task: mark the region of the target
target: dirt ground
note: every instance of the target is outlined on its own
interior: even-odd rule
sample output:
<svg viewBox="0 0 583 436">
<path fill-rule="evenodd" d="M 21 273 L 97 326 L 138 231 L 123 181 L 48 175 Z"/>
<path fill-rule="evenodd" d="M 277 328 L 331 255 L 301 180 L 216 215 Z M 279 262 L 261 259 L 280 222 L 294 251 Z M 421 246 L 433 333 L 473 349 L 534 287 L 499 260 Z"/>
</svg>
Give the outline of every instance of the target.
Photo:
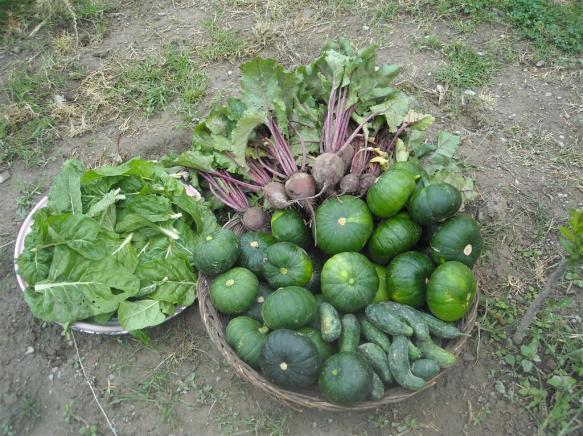
<svg viewBox="0 0 583 436">
<path fill-rule="evenodd" d="M 147 346 L 130 337 L 99 337 L 78 333 L 66 338 L 59 327 L 34 319 L 20 294 L 13 272 L 12 244 L 23 218 L 15 209 L 21 182 L 33 182 L 41 187 L 35 198 L 45 193 L 64 159 L 75 155 L 89 164 L 113 156 L 121 120 L 114 120 L 75 138 L 63 137 L 42 167 L 30 167 L 16 160 L 11 167 L 11 179 L 0 185 L 0 232 L 4 246 L 0 267 L 0 365 L 0 416 L 5 434 L 49 435 L 56 434 L 106 434 L 110 432 L 79 366 L 75 344 L 101 404 L 119 434 L 345 434 L 373 435 L 388 434 L 510 434 L 529 435 L 537 432 L 537 410 L 527 410 L 495 388 L 497 371 L 505 366 L 487 332 L 481 329 L 489 318 L 487 302 L 509 296 L 511 304 L 524 304 L 524 288 L 539 286 L 560 258 L 556 224 L 565 222 L 566 208 L 583 206 L 583 143 L 582 76 L 580 71 L 520 62 L 520 57 L 504 61 L 489 86 L 448 97 L 449 104 L 440 104 L 435 74 L 445 61 L 439 52 L 418 49 L 424 30 L 445 39 L 457 37 L 443 21 L 427 28 L 412 20 L 397 19 L 387 23 L 373 23 L 347 11 L 321 16 L 309 5 L 298 7 L 276 29 L 263 8 L 246 1 L 231 1 L 225 6 L 230 25 L 252 41 L 264 40 L 253 50 L 292 65 L 315 57 L 326 38 L 343 34 L 358 44 L 379 43 L 380 61 L 403 65 L 399 84 L 418 98 L 419 105 L 436 117 L 436 130 L 443 127 L 463 135 L 462 153 L 467 171 L 475 178 L 480 196 L 468 209 L 483 224 L 489 248 L 477 268 L 483 300 L 479 314 L 480 320 L 458 363 L 433 387 L 409 400 L 373 412 L 336 414 L 311 410 L 295 411 L 284 407 L 236 377 L 207 339 L 197 308 L 192 306 L 182 316 L 151 330 L 152 342 Z M 93 71 L 103 66 L 114 53 L 130 56 L 131 52 L 146 53 L 173 42 L 194 46 L 204 43 L 204 21 L 217 10 L 215 2 L 129 1 L 107 16 L 107 31 L 101 43 L 81 48 L 79 61 Z M 188 149 L 191 137 L 180 116 L 169 109 L 137 122 L 141 128 L 122 137 L 120 144 L 123 155 L 156 158 L 171 150 Z M 209 80 L 207 95 L 199 113 L 217 92 L 227 96 L 236 85 L 238 59 L 205 64 Z M 507 27 L 484 24 L 467 39 L 477 50 L 494 40 L 506 45 Z M 581 314 L 582 301 L 580 288 L 564 285 L 558 293 L 574 297 L 564 316 Z M 34 55 L 26 52 L 16 54 L 6 51 L 0 61 L 3 77 L 15 61 Z M 534 247 L 541 252 L 533 257 L 524 253 Z M 285 37 L 293 29 L 301 34 Z"/>
</svg>

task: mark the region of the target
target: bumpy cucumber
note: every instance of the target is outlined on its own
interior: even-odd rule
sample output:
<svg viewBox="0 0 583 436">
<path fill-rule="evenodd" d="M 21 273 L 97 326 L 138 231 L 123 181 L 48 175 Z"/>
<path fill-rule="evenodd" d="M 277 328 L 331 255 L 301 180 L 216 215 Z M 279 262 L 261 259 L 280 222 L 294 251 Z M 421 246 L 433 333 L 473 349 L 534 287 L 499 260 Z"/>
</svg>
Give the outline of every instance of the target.
<svg viewBox="0 0 583 436">
<path fill-rule="evenodd" d="M 411 364 L 411 372 L 415 375 L 426 380 L 430 379 L 438 373 L 440 369 L 439 365 L 434 361 L 430 359 L 424 358 L 417 360 Z"/>
<path fill-rule="evenodd" d="M 410 341 L 408 343 L 408 352 L 409 360 L 412 361 L 416 360 L 421 358 L 422 356 L 421 350 L 414 344 Z"/>
<path fill-rule="evenodd" d="M 418 311 L 429 328 L 430 332 L 434 335 L 441 338 L 448 339 L 454 339 L 464 334 L 455 326 L 446 322 L 442 321 L 428 313 L 424 312 Z"/>
<path fill-rule="evenodd" d="M 327 342 L 332 342 L 336 340 L 341 336 L 342 328 L 340 317 L 336 309 L 330 303 L 322 302 L 319 309 L 320 317 L 320 329 L 322 333 L 322 338 Z"/>
<path fill-rule="evenodd" d="M 383 398 L 384 396 L 384 386 L 382 381 L 377 374 L 373 371 L 371 389 L 368 396 L 370 400 L 379 400 Z"/>
<path fill-rule="evenodd" d="M 408 349 L 408 341 L 406 337 L 402 336 L 394 336 L 388 355 L 389 366 L 392 375 L 398 384 L 410 390 L 418 390 L 423 388 L 427 382 L 421 378 L 413 375 L 409 366 Z"/>
<path fill-rule="evenodd" d="M 360 325 L 355 315 L 351 314 L 347 314 L 342 317 L 341 323 L 342 325 L 342 330 L 339 341 L 339 347 L 340 351 L 356 351 L 360 340 Z"/>
<path fill-rule="evenodd" d="M 413 329 L 415 337 L 420 340 L 430 340 L 429 328 L 422 317 L 420 316 L 418 311 L 414 310 L 412 307 L 390 301 L 388 302 L 378 303 L 381 305 L 389 312 L 398 318 L 409 324 Z"/>
<path fill-rule="evenodd" d="M 405 336 L 412 336 L 413 332 L 413 329 L 394 315 L 385 307 L 380 304 L 372 304 L 367 306 L 365 312 L 368 319 L 378 328 L 384 332 L 391 335 L 396 336 L 400 335 Z"/>
<path fill-rule="evenodd" d="M 385 384 L 391 383 L 393 379 L 389 367 L 387 356 L 380 346 L 370 342 L 368 343 L 364 343 L 358 346 L 358 352 L 367 358 L 374 370 Z"/>
<path fill-rule="evenodd" d="M 418 341 L 416 344 L 421 351 L 423 357 L 433 360 L 442 368 L 446 368 L 450 367 L 454 365 L 456 361 L 456 356 L 450 352 L 437 345 L 431 341 Z"/>
<path fill-rule="evenodd" d="M 376 327 L 363 315 L 358 317 L 361 328 L 361 334 L 366 341 L 373 343 L 381 347 L 385 353 L 389 351 L 390 344 L 390 340 L 387 335 L 380 330 Z"/>
</svg>

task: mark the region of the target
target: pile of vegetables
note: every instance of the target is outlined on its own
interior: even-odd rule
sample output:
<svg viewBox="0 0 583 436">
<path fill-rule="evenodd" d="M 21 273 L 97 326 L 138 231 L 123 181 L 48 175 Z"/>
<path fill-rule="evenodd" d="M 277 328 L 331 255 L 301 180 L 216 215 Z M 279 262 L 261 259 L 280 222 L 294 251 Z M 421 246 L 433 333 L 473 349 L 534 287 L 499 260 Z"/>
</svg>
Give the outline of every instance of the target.
<svg viewBox="0 0 583 436">
<path fill-rule="evenodd" d="M 383 398 L 386 386 L 398 385 L 411 390 L 419 390 L 442 369 L 455 365 L 456 356 L 444 348 L 444 342 L 463 335 L 452 322 L 461 319 L 471 307 L 476 291 L 476 281 L 471 269 L 480 254 L 483 245 L 478 225 L 470 216 L 458 213 L 462 200 L 460 191 L 448 183 L 425 183 L 418 176 L 421 167 L 408 164 L 394 166 L 379 177 L 369 189 L 366 201 L 352 195 L 329 197 L 315 211 L 316 229 L 313 236 L 297 209 L 278 210 L 271 220 L 271 231 L 248 231 L 239 238 L 229 229 L 220 228 L 199 239 L 194 250 L 196 264 L 201 272 L 214 276 L 210 289 L 210 298 L 217 310 L 232 317 L 226 329 L 226 340 L 241 359 L 261 372 L 270 381 L 287 389 L 301 389 L 317 385 L 326 399 L 339 405 Z"/>
<path fill-rule="evenodd" d="M 187 195 L 179 175 L 169 174 L 161 164 L 133 158 L 122 165 L 85 169 L 78 160 L 67 160 L 48 194 L 48 205 L 35 213 L 31 231 L 26 237 L 24 251 L 17 261 L 18 274 L 28 283 L 24 296 L 34 315 L 43 320 L 61 323 L 66 329 L 73 322 L 82 320 L 103 324 L 116 319 L 126 331 L 137 331 L 161 323 L 179 307 L 191 306 L 195 299 L 197 276 L 193 269 L 193 247 L 198 234 L 208 232 L 217 226 L 215 216 L 201 201 Z"/>
</svg>

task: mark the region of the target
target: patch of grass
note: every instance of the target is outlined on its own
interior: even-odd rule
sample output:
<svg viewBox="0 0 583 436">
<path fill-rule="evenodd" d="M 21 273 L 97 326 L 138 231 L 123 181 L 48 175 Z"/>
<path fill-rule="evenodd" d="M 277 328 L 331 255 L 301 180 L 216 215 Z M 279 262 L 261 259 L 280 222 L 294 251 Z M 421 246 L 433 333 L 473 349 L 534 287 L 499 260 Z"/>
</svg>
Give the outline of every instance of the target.
<svg viewBox="0 0 583 436">
<path fill-rule="evenodd" d="M 190 106 L 196 104 L 202 97 L 206 89 L 207 76 L 185 51 L 169 48 L 159 56 L 152 55 L 141 61 L 120 70 L 113 81 L 113 86 L 110 92 L 114 97 L 125 105 L 126 111 L 137 108 L 141 108 L 148 117 L 157 111 L 165 109 L 169 103 L 176 98 L 180 98 L 179 107 L 180 111 L 186 110 Z"/>
<path fill-rule="evenodd" d="M 64 404 L 63 415 L 64 421 L 69 424 L 74 424 L 76 423 L 80 425 L 78 432 L 80 436 L 97 436 L 101 434 L 97 425 L 88 423 L 84 418 L 76 413 L 75 409 L 75 405 L 72 401 Z"/>
<path fill-rule="evenodd" d="M 237 32 L 229 28 L 222 27 L 217 19 L 207 21 L 204 25 L 210 40 L 200 47 L 197 47 L 196 50 L 201 59 L 206 62 L 214 62 L 226 60 L 235 60 L 246 56 L 251 53 L 251 48 L 248 41 L 244 38 L 237 34 Z"/>
<path fill-rule="evenodd" d="M 29 211 L 32 207 L 35 201 L 40 193 L 40 188 L 36 184 L 32 183 L 28 183 L 17 181 L 17 185 L 19 189 L 19 195 L 16 199 L 17 212 L 19 216 L 24 217 Z"/>
<path fill-rule="evenodd" d="M 29 393 L 25 392 L 19 395 L 17 403 L 8 411 L 9 415 L 5 421 L 4 420 L 0 426 L 0 434 L 10 436 L 20 434 L 26 434 L 30 428 L 40 416 L 39 411 L 39 405 L 36 399 L 32 397 Z"/>
<path fill-rule="evenodd" d="M 374 15 L 375 19 L 380 20 L 389 21 L 395 18 L 395 16 L 399 13 L 400 7 L 398 3 L 392 0 L 380 0 L 374 10 Z"/>
<path fill-rule="evenodd" d="M 455 42 L 455 43 L 444 45 L 443 52 L 449 63 L 437 72 L 436 79 L 456 89 L 466 89 L 479 87 L 487 84 L 496 70 L 497 65 L 494 59 L 487 53 L 480 54 L 469 46 L 462 42 Z"/>
</svg>

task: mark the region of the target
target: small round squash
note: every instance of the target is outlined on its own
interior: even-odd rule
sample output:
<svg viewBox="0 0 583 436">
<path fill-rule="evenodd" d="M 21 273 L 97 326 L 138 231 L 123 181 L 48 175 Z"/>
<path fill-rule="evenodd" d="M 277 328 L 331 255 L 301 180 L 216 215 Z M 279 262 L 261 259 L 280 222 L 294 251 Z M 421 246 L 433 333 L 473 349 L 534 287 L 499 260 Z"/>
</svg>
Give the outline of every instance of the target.
<svg viewBox="0 0 583 436">
<path fill-rule="evenodd" d="M 386 264 L 396 255 L 411 249 L 419 241 L 422 231 L 421 226 L 412 221 L 407 214 L 402 213 L 380 223 L 373 232 L 368 244 L 368 250 L 371 258 L 375 263 Z"/>
<path fill-rule="evenodd" d="M 414 251 L 410 251 L 398 255 L 391 261 L 387 268 L 386 284 L 388 293 L 390 300 L 403 304 L 418 308 L 424 305 L 426 300 L 426 292 L 427 282 L 433 271 L 435 266 L 428 256 L 422 253 Z"/>
<path fill-rule="evenodd" d="M 427 285 L 427 302 L 429 309 L 434 316 L 444 321 L 457 321 L 463 317 L 470 307 L 475 295 L 477 286 L 476 281 L 470 268 L 458 261 L 448 261 L 437 267 L 431 276 Z"/>
<path fill-rule="evenodd" d="M 316 308 L 316 300 L 313 294 L 306 289 L 298 286 L 288 286 L 277 290 L 266 298 L 262 308 L 262 317 L 266 325 L 273 330 L 284 328 L 295 329 L 309 324 L 314 319 Z"/>
<path fill-rule="evenodd" d="M 264 259 L 265 259 L 267 248 L 276 242 L 275 238 L 266 232 L 256 231 L 244 233 L 240 238 L 240 246 L 241 252 L 238 263 L 241 266 L 250 270 L 258 275 L 262 273 Z"/>
<path fill-rule="evenodd" d="M 300 213 L 294 209 L 282 209 L 276 211 L 271 218 L 271 228 L 273 236 L 280 242 L 289 242 L 304 248 L 308 248 L 312 243 L 311 233 L 304 221 Z"/>
<path fill-rule="evenodd" d="M 218 228 L 209 233 L 199 236 L 193 248 L 193 262 L 195 267 L 200 271 L 208 275 L 216 275 L 224 272 L 233 266 L 239 257 L 240 251 L 239 242 L 236 235 L 231 230 L 223 228 Z"/>
<path fill-rule="evenodd" d="M 210 287 L 210 295 L 212 303 L 220 312 L 228 314 L 240 314 L 248 310 L 253 304 L 258 293 L 259 285 L 258 280 L 252 272 L 244 268 L 236 267 L 216 277 L 213 281 Z"/>
<path fill-rule="evenodd" d="M 434 234 L 431 238 L 430 247 L 431 256 L 434 262 L 438 264 L 453 260 L 461 262 L 471 268 L 480 255 L 483 248 L 483 242 L 480 232 L 479 226 L 475 220 L 469 216 L 465 215 L 459 215 L 451 218 L 444 222 Z"/>
<path fill-rule="evenodd" d="M 409 201 L 408 211 L 411 218 L 420 225 L 429 225 L 429 224 L 442 221 L 456 213 L 460 208 L 462 201 L 461 193 L 453 186 L 447 183 L 434 183 L 426 186 L 414 193 Z"/>
<path fill-rule="evenodd" d="M 241 359 L 245 362 L 254 367 L 258 367 L 262 348 L 266 340 L 269 329 L 256 320 L 245 316 L 240 316 L 231 320 L 227 326 L 225 335 L 226 341 Z"/>
<path fill-rule="evenodd" d="M 397 169 L 393 170 L 389 170 L 382 174 L 369 189 L 367 195 L 367 203 L 370 210 L 375 216 L 382 218 L 388 218 L 398 213 L 404 206 L 415 189 L 415 178 L 409 171 L 402 169 Z"/>
<path fill-rule="evenodd" d="M 362 355 L 349 351 L 344 351 L 336 354 L 326 360 L 322 367 L 319 378 L 319 384 L 320 390 L 326 399 L 334 403 L 343 405 L 356 403 L 362 401 L 366 398 L 370 391 L 372 383 L 373 371 L 366 359 Z"/>
<path fill-rule="evenodd" d="M 275 288 L 286 286 L 305 286 L 310 280 L 312 276 L 313 270 L 312 262 L 305 250 L 294 244 L 287 242 L 280 242 L 274 244 L 267 249 L 265 262 L 263 268 L 263 274 L 267 281 Z"/>
</svg>

